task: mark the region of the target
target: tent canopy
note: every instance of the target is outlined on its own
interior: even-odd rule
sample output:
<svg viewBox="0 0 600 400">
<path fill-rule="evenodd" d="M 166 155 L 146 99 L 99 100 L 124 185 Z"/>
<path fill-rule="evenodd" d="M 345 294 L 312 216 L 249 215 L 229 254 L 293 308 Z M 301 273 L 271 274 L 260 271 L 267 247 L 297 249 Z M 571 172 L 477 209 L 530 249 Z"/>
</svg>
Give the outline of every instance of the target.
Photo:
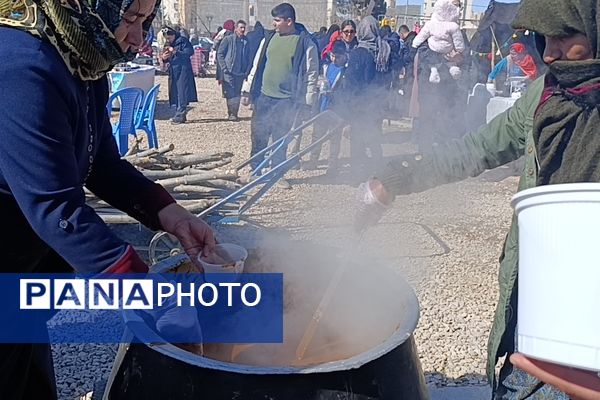
<svg viewBox="0 0 600 400">
<path fill-rule="evenodd" d="M 503 3 L 491 0 L 485 13 L 481 20 L 477 30 L 470 42 L 471 50 L 476 53 L 480 53 L 487 54 L 492 52 L 492 43 L 496 40 L 495 51 L 499 50 L 503 58 L 509 53 L 510 47 L 513 43 L 519 42 L 525 45 L 529 54 L 533 57 L 540 73 L 543 73 L 545 67 L 541 57 L 543 50 L 539 43 L 536 43 L 536 35 L 532 32 L 515 31 L 511 25 L 516 16 L 520 3 Z M 488 70 L 486 69 L 485 75 L 487 76 Z"/>
<path fill-rule="evenodd" d="M 479 26 L 471 41 L 471 49 L 476 52 L 481 53 L 490 53 L 492 50 L 492 42 L 493 40 L 492 29 L 499 45 L 503 47 L 506 43 L 511 41 L 514 31 L 511 24 L 515 17 L 520 4 L 518 3 L 503 3 L 491 0 L 485 13 L 480 21 Z"/>
</svg>

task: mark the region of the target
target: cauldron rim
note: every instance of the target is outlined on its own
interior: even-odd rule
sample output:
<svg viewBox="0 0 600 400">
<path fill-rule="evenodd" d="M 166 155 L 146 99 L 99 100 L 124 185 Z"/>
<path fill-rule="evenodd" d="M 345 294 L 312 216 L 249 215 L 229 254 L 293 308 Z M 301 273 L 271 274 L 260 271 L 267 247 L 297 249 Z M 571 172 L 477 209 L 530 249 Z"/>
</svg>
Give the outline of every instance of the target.
<svg viewBox="0 0 600 400">
<path fill-rule="evenodd" d="M 220 361 L 194 354 L 179 348 L 169 343 L 165 344 L 161 338 L 151 329 L 142 323 L 132 310 L 122 310 L 126 322 L 140 322 L 128 325 L 133 334 L 141 340 L 150 348 L 166 356 L 194 366 L 228 372 L 247 374 L 265 375 L 304 374 L 325 373 L 359 368 L 372 361 L 378 359 L 400 346 L 408 340 L 416 328 L 420 314 L 420 306 L 414 290 L 403 278 L 399 277 L 404 286 L 403 291 L 407 301 L 413 304 L 413 313 L 412 318 L 407 318 L 406 326 L 401 327 L 384 341 L 368 350 L 343 360 L 338 360 L 306 367 L 258 366 Z M 184 253 L 166 259 L 150 267 L 150 272 L 159 273 L 165 272 L 190 260 Z"/>
</svg>

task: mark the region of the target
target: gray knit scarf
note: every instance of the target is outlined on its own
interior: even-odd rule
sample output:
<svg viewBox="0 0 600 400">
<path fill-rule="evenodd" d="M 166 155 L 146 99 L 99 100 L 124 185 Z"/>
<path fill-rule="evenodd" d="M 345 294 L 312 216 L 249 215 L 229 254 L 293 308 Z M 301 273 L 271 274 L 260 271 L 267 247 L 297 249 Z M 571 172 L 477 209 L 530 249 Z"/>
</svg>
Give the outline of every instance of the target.
<svg viewBox="0 0 600 400">
<path fill-rule="evenodd" d="M 379 26 L 376 19 L 372 16 L 367 16 L 361 20 L 357 27 L 357 33 L 358 45 L 357 47 L 366 49 L 372 54 L 376 63 L 376 68 L 378 72 L 383 72 L 387 71 L 391 49 L 388 43 L 379 36 Z"/>
<path fill-rule="evenodd" d="M 549 66 L 544 93 L 540 104 L 536 112 L 534 123 L 534 136 L 540 169 L 538 176 L 538 185 L 581 182 L 600 182 L 600 135 L 598 129 L 600 125 L 600 58 L 598 22 L 598 2 L 594 0 L 524 0 L 513 26 L 534 31 L 542 35 L 563 37 L 578 33 L 584 34 L 589 41 L 594 59 L 583 61 L 555 61 Z"/>
</svg>

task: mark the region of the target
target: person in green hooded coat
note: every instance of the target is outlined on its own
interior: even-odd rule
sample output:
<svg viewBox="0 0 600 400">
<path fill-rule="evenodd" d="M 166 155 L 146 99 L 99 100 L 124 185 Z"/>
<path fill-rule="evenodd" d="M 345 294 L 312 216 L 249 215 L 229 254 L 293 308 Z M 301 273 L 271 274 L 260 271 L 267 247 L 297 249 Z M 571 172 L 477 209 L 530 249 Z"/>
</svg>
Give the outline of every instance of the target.
<svg viewBox="0 0 600 400">
<path fill-rule="evenodd" d="M 525 165 L 517 190 L 551 184 L 600 181 L 600 107 L 600 32 L 598 28 L 600 17 L 600 3 L 596 0 L 523 0 L 513 27 L 520 29 L 529 29 L 544 38 L 545 46 L 543 58 L 549 69 L 547 73 L 532 83 L 527 93 L 511 108 L 478 130 L 459 139 L 437 144 L 429 153 L 396 158 L 359 188 L 360 207 L 355 222 L 357 229 L 363 229 L 377 222 L 390 204 L 398 195 L 420 192 L 439 185 L 468 178 L 525 156 Z M 487 372 L 495 400 L 565 400 L 580 396 L 571 386 L 559 385 L 566 393 L 538 379 L 546 375 L 535 373 L 537 378 L 514 366 L 512 362 L 534 373 L 530 363 L 524 362 L 523 356 L 515 355 L 515 337 L 517 317 L 518 236 L 516 220 L 514 217 L 500 260 L 499 283 L 499 299 L 488 344 Z M 588 386 L 592 397 L 579 398 L 600 398 L 600 379 L 595 374 L 578 371 L 590 382 L 599 381 Z M 507 356 L 497 375 L 496 368 L 503 356 Z M 586 386 L 585 382 L 570 382 L 576 386 Z M 555 379 L 543 379 L 556 384 Z"/>
</svg>

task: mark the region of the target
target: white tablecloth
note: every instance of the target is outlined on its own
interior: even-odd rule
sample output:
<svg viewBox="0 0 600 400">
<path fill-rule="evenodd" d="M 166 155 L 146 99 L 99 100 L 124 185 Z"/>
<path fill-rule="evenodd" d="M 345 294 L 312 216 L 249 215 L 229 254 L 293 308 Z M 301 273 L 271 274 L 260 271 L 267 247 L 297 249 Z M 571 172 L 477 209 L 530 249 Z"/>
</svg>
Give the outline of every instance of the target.
<svg viewBox="0 0 600 400">
<path fill-rule="evenodd" d="M 129 71 L 113 71 L 109 72 L 109 79 L 111 87 L 111 93 L 123 88 L 130 87 L 136 87 L 140 88 L 144 91 L 144 95 L 154 86 L 155 68 L 152 66 L 139 65 L 139 68 Z"/>
<path fill-rule="evenodd" d="M 494 118 L 506 110 L 513 106 L 517 99 L 508 97 L 494 97 L 490 99 L 490 100 L 487 106 L 486 122 L 488 123 Z"/>
</svg>

